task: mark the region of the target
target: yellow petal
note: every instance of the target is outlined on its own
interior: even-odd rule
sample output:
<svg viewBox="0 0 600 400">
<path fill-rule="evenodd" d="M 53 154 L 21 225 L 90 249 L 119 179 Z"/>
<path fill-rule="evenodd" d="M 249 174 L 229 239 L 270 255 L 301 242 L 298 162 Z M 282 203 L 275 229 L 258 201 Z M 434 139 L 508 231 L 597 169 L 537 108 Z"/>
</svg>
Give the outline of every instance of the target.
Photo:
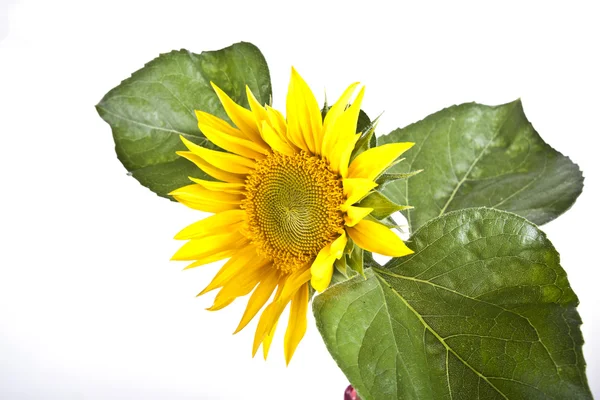
<svg viewBox="0 0 600 400">
<path fill-rule="evenodd" d="M 262 343 L 263 351 L 263 357 L 266 362 L 268 355 L 273 338 L 277 327 L 278 321 L 275 321 L 272 328 L 271 329 L 265 336 Z"/>
<path fill-rule="evenodd" d="M 246 295 L 252 291 L 261 280 L 271 273 L 273 269 L 271 261 L 265 261 L 248 265 L 238 274 L 225 284 L 216 296 L 213 305 L 206 310 L 213 311 L 219 310 L 228 305 L 235 299 Z"/>
<path fill-rule="evenodd" d="M 245 183 L 231 183 L 215 181 L 209 181 L 195 178 L 191 177 L 187 177 L 192 181 L 200 185 L 209 190 L 214 191 L 220 191 L 228 193 L 245 193 Z"/>
<path fill-rule="evenodd" d="M 239 129 L 250 139 L 256 143 L 264 146 L 265 144 L 260 135 L 255 117 L 251 111 L 237 104 L 223 91 L 212 82 L 211 83 L 212 86 L 220 100 L 228 116 Z"/>
<path fill-rule="evenodd" d="M 297 292 L 292 299 L 290 314 L 284 341 L 284 353 L 287 365 L 289 363 L 299 343 L 305 334 L 307 325 L 307 313 L 309 292 L 308 288 L 308 284 L 304 284 Z"/>
<path fill-rule="evenodd" d="M 210 255 L 202 258 L 186 266 L 183 270 L 187 270 L 212 263 L 223 259 L 228 258 L 235 254 L 239 250 L 235 249 L 229 249 L 212 255 Z"/>
<path fill-rule="evenodd" d="M 372 148 L 358 155 L 351 163 L 348 172 L 348 177 L 353 178 L 361 178 L 375 180 L 381 173 L 387 169 L 389 165 L 407 150 L 415 144 L 411 142 L 404 142 L 402 143 L 391 143 Z"/>
<path fill-rule="evenodd" d="M 276 296 L 274 301 L 268 305 L 262 313 L 255 333 L 253 348 L 253 357 L 260 346 L 260 345 L 268 334 L 268 333 L 272 331 L 273 327 L 296 291 L 310 279 L 310 267 L 305 270 L 299 270 L 295 272 L 287 278 L 279 293 Z"/>
<path fill-rule="evenodd" d="M 288 301 L 284 303 L 280 301 L 273 301 L 265 308 L 261 314 L 255 333 L 253 344 L 252 356 L 254 357 L 260 346 L 264 341 L 268 334 L 272 332 L 281 314 L 289 302 L 289 298 Z M 264 355 L 265 359 L 267 358 L 268 350 Z"/>
<path fill-rule="evenodd" d="M 391 230 L 380 223 L 368 220 L 362 220 L 353 227 L 345 228 L 351 238 L 359 247 L 372 252 L 393 257 L 399 257 L 408 255 L 413 253 L 397 235 Z"/>
<path fill-rule="evenodd" d="M 344 231 L 341 236 L 334 241 L 323 248 L 318 254 L 311 266 L 311 284 L 315 290 L 322 292 L 329 286 L 333 272 L 333 264 L 335 260 L 341 258 L 342 254 L 347 242 L 347 237 Z"/>
<path fill-rule="evenodd" d="M 253 113 L 259 129 L 260 130 L 262 121 L 267 120 L 267 115 L 266 110 L 264 106 L 260 104 L 252 92 L 248 85 L 246 85 L 246 92 L 248 100 L 252 113 Z"/>
<path fill-rule="evenodd" d="M 239 204 L 246 196 L 242 193 L 231 193 L 220 191 L 216 191 L 210 190 L 199 184 L 192 184 L 177 189 L 169 193 L 169 195 L 191 201 L 198 201 L 202 202 L 206 201 L 215 202 L 222 202 L 226 203 Z"/>
<path fill-rule="evenodd" d="M 279 138 L 283 141 L 297 153 L 300 151 L 300 148 L 294 144 L 288 134 L 287 127 L 287 123 L 284 116 L 278 111 L 266 105 L 267 114 L 269 126 L 276 132 Z"/>
<path fill-rule="evenodd" d="M 234 334 L 242 330 L 247 325 L 270 298 L 279 281 L 279 273 L 276 271 L 272 271 L 265 279 L 260 282 L 258 286 L 254 291 L 248 302 L 247 306 L 240 322 L 234 333 Z"/>
<path fill-rule="evenodd" d="M 294 293 L 299 289 L 301 285 L 309 281 L 311 276 L 311 272 L 309 266 L 305 269 L 300 269 L 289 276 L 284 285 L 279 299 L 285 302 L 289 302 Z"/>
<path fill-rule="evenodd" d="M 194 110 L 198 120 L 202 119 L 203 124 L 208 125 L 213 128 L 228 135 L 243 139 L 248 139 L 246 135 L 242 133 L 239 129 L 233 127 L 227 122 L 217 117 L 207 113 L 199 110 Z"/>
<path fill-rule="evenodd" d="M 196 111 L 196 113 L 198 120 L 198 127 L 210 141 L 223 149 L 247 158 L 256 159 L 261 159 L 269 152 L 259 145 L 250 140 L 233 136 L 223 132 L 205 123 L 204 116 L 208 114 Z"/>
<path fill-rule="evenodd" d="M 321 292 L 328 288 L 332 278 L 334 267 L 335 257 L 331 255 L 323 257 L 313 264 L 311 271 L 316 271 L 313 275 L 311 279 L 311 284 L 314 290 Z"/>
<path fill-rule="evenodd" d="M 238 174 L 247 174 L 253 172 L 255 165 L 255 161 L 241 156 L 224 152 L 212 150 L 201 147 L 181 136 L 181 139 L 189 150 L 207 162 L 216 167 L 228 172 Z"/>
<path fill-rule="evenodd" d="M 184 205 L 195 210 L 212 213 L 219 213 L 224 211 L 237 209 L 241 208 L 239 203 L 222 202 L 210 200 L 199 200 L 191 198 L 187 196 L 183 196 L 173 195 L 172 197 L 179 202 Z"/>
<path fill-rule="evenodd" d="M 360 138 L 361 134 L 354 134 L 345 139 L 340 138 L 334 147 L 330 160 L 332 169 L 340 174 L 343 178 L 347 178 L 348 165 L 352 152 L 354 149 L 357 142 Z"/>
<path fill-rule="evenodd" d="M 346 211 L 351 205 L 359 201 L 367 195 L 371 190 L 377 186 L 377 185 L 373 180 L 357 178 L 344 178 L 343 181 L 343 186 L 344 194 L 347 199 L 341 207 L 342 211 Z"/>
<path fill-rule="evenodd" d="M 265 361 L 266 361 L 273 338 L 278 324 L 278 320 L 275 321 L 269 331 L 266 333 L 262 339 L 263 355 Z M 282 276 L 280 279 L 276 294 L 275 294 L 273 302 L 279 301 L 281 294 L 282 290 L 288 277 Z M 253 346 L 253 351 L 252 356 L 254 357 L 259 346 L 260 346 L 261 342 L 257 341 L 257 337 L 255 333 L 255 336 Z"/>
<path fill-rule="evenodd" d="M 349 227 L 353 227 L 354 226 L 373 211 L 373 208 L 369 208 L 361 207 L 350 206 L 346 211 L 345 220 L 345 225 Z"/>
<path fill-rule="evenodd" d="M 294 148 L 287 143 L 287 141 L 275 132 L 271 126 L 265 121 L 263 124 L 262 132 L 264 140 L 266 141 L 271 148 L 283 154 L 293 156 L 298 152 Z"/>
<path fill-rule="evenodd" d="M 365 88 L 363 87 L 359 92 L 354 102 L 342 114 L 337 117 L 335 123 L 327 130 L 330 132 L 327 138 L 325 138 L 327 152 L 324 152 L 323 155 L 330 160 L 335 157 L 336 164 L 332 166 L 337 173 L 340 169 L 338 161 L 342 158 L 341 154 L 347 153 L 347 146 L 351 145 L 353 149 L 358 138 L 355 139 L 358 118 Z"/>
<path fill-rule="evenodd" d="M 343 255 L 343 251 L 346 246 L 347 242 L 347 237 L 345 232 L 341 232 L 343 233 L 335 240 L 331 243 L 330 252 L 331 255 L 338 259 Z"/>
<path fill-rule="evenodd" d="M 232 226 L 236 227 L 245 220 L 245 211 L 240 209 L 230 210 L 216 214 L 192 224 L 180 231 L 174 238 L 178 240 L 185 240 L 195 238 L 199 238 L 220 233 L 228 233 L 232 232 Z"/>
<path fill-rule="evenodd" d="M 269 123 L 274 130 L 281 136 L 285 136 L 287 132 L 287 123 L 284 116 L 277 110 L 269 106 L 266 106 L 266 110 Z"/>
<path fill-rule="evenodd" d="M 260 263 L 262 259 L 258 254 L 255 246 L 251 245 L 239 250 L 226 262 L 206 288 L 197 295 L 200 296 L 208 292 L 223 286 L 239 273 L 244 268 L 248 265 Z"/>
<path fill-rule="evenodd" d="M 350 85 L 344 92 L 332 107 L 328 110 L 323 123 L 323 138 L 321 154 L 326 155 L 330 153 L 337 137 L 333 128 L 339 117 L 345 111 L 351 97 L 359 83 L 358 82 Z"/>
<path fill-rule="evenodd" d="M 178 151 L 177 154 L 191 161 L 203 171 L 207 174 L 221 181 L 232 183 L 245 183 L 246 174 L 236 174 L 225 171 L 212 165 L 197 155 L 191 152 L 187 151 Z"/>
<path fill-rule="evenodd" d="M 247 240 L 241 233 L 236 232 L 219 235 L 211 236 L 203 238 L 190 240 L 186 243 L 173 255 L 172 260 L 196 260 L 227 250 L 231 248 L 235 248 L 238 244 Z"/>
<path fill-rule="evenodd" d="M 293 67 L 287 97 L 286 104 L 288 127 L 288 133 L 298 147 L 303 147 L 302 144 L 306 145 L 305 150 L 317 155 L 317 151 L 316 143 L 319 143 L 319 150 L 322 139 L 322 118 L 320 109 L 314 95 L 306 83 Z"/>
</svg>

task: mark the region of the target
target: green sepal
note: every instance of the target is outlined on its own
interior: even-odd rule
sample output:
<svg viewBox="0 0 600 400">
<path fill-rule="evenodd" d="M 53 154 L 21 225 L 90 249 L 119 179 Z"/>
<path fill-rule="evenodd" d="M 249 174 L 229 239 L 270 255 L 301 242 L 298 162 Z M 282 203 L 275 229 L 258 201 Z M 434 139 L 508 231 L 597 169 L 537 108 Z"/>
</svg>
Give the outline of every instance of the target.
<svg viewBox="0 0 600 400">
<path fill-rule="evenodd" d="M 361 127 L 361 118 L 359 114 L 359 123 L 357 127 L 357 133 L 361 133 L 361 136 L 357 142 L 353 151 L 351 155 L 350 161 L 363 152 L 375 146 L 376 144 L 376 139 L 374 133 L 380 117 L 379 115 L 376 119 Z"/>
<path fill-rule="evenodd" d="M 372 252 L 364 250 L 363 253 L 363 264 L 365 268 L 367 268 L 380 267 L 381 265 L 376 261 L 375 260 L 372 255 Z"/>
<path fill-rule="evenodd" d="M 354 248 L 356 247 L 353 241 L 349 238 L 348 238 L 343 252 L 347 255 L 351 254 Z"/>
<path fill-rule="evenodd" d="M 335 271 L 336 270 L 344 276 L 347 277 L 347 268 L 345 257 L 345 255 L 340 258 L 341 259 L 336 259 L 334 262 Z"/>
<path fill-rule="evenodd" d="M 401 227 L 402 226 L 397 225 L 396 221 L 390 216 L 387 217 L 379 220 L 376 220 L 376 222 L 380 223 L 391 229 L 397 229 L 403 232 L 404 232 L 405 228 Z M 375 220 L 374 217 L 373 220 Z"/>
<path fill-rule="evenodd" d="M 362 133 L 363 135 L 373 127 L 373 123 L 375 123 L 375 121 L 372 122 L 368 115 L 367 116 L 366 112 L 361 109 L 359 112 L 357 123 L 356 133 Z"/>
<path fill-rule="evenodd" d="M 373 210 L 370 215 L 377 219 L 381 219 L 385 218 L 389 216 L 395 212 L 413 208 L 413 207 L 405 205 L 399 205 L 394 202 L 380 192 L 378 191 L 373 191 L 367 196 L 361 200 L 358 204 L 359 207 L 372 208 Z"/>
<path fill-rule="evenodd" d="M 352 253 L 347 256 L 348 260 L 348 267 L 362 276 L 365 277 L 364 266 L 364 250 L 358 246 L 354 246 Z"/>
<path fill-rule="evenodd" d="M 425 170 L 421 169 L 419 170 L 413 171 L 405 173 L 385 173 L 379 176 L 376 180 L 379 189 L 383 189 L 387 184 L 398 180 L 407 179 L 412 177 Z"/>
<path fill-rule="evenodd" d="M 327 102 L 327 98 L 326 98 L 323 106 L 321 110 L 321 112 L 322 120 L 324 121 L 326 116 L 328 112 L 331 108 L 328 104 Z"/>
<path fill-rule="evenodd" d="M 376 135 L 374 133 L 371 137 L 369 144 L 369 148 L 372 148 L 377 147 L 378 144 Z"/>
</svg>

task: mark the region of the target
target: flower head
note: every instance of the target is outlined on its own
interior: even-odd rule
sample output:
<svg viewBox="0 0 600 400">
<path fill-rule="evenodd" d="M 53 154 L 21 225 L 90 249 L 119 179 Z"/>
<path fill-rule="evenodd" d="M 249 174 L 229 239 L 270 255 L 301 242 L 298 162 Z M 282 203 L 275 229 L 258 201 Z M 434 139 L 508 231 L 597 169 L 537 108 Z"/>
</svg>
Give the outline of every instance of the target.
<svg viewBox="0 0 600 400">
<path fill-rule="evenodd" d="M 196 111 L 199 128 L 211 142 L 226 151 L 216 151 L 201 147 L 181 137 L 189 151 L 177 153 L 196 164 L 203 171 L 217 180 L 213 181 L 190 178 L 194 183 L 171 192 L 174 198 L 188 207 L 215 214 L 184 229 L 175 237 L 187 241 L 172 259 L 193 261 L 189 268 L 229 258 L 211 282 L 200 294 L 216 289 L 220 289 L 210 310 L 218 310 L 228 305 L 238 297 L 252 294 L 236 332 L 244 328 L 273 297 L 260 316 L 254 339 L 253 355 L 262 344 L 265 359 L 280 316 L 290 302 L 291 308 L 284 344 L 285 359 L 288 364 L 305 331 L 310 284 L 317 291 L 324 291 L 330 284 L 335 261 L 341 259 L 350 245 L 388 256 L 404 256 L 412 252 L 393 231 L 368 216 L 373 209 L 355 205 L 377 186 L 375 181 L 412 143 L 394 143 L 366 150 L 350 161 L 355 146 L 361 135 L 356 129 L 364 88 L 360 89 L 351 105 L 350 100 L 358 87 L 357 83 L 350 85 L 323 118 L 317 102 L 309 87 L 293 68 L 287 99 L 287 120 L 281 113 L 267 105 L 261 105 L 246 87 L 250 110 L 238 105 L 224 92 L 212 84 L 227 114 L 235 126 L 204 112 Z"/>
</svg>

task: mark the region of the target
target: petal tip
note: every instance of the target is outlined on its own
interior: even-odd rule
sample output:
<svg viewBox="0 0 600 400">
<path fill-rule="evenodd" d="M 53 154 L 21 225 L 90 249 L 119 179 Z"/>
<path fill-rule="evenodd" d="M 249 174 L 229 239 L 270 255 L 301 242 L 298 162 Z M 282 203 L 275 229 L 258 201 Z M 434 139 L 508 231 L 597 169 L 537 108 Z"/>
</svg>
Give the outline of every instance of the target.
<svg viewBox="0 0 600 400">
<path fill-rule="evenodd" d="M 253 346 L 252 353 L 252 358 L 254 358 L 255 357 L 258 350 L 260 346 L 261 342 L 257 343 L 256 342 Z"/>
</svg>

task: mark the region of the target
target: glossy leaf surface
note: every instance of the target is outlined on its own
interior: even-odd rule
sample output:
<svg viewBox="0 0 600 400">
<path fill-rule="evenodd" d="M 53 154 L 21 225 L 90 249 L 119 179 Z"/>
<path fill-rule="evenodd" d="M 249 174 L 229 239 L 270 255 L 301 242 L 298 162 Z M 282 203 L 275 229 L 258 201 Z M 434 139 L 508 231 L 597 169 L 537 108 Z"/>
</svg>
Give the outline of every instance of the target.
<svg viewBox="0 0 600 400">
<path fill-rule="evenodd" d="M 521 102 L 517 101 L 507 104 L 493 107 L 472 103 L 453 106 L 433 114 L 418 122 L 379 138 L 379 144 L 410 141 L 416 145 L 402 156 L 407 158 L 388 172 L 393 173 L 403 173 L 423 169 L 423 172 L 407 180 L 388 183 L 383 192 L 396 203 L 410 205 L 415 208 L 405 212 L 413 232 L 429 220 L 450 211 L 472 207 L 489 207 L 510 211 L 522 216 L 539 225 L 550 221 L 567 210 L 581 193 L 583 186 L 583 176 L 577 165 L 545 143 L 525 116 Z"/>
<path fill-rule="evenodd" d="M 245 90 L 247 84 L 261 104 L 269 103 L 271 98 L 271 87 L 269 71 L 263 55 L 254 45 L 242 42 L 220 50 L 195 54 L 185 50 L 175 51 L 159 56 L 106 94 L 96 107 L 101 117 L 111 126 L 118 157 L 125 167 L 140 183 L 163 197 L 176 188 L 190 184 L 188 176 L 207 178 L 193 163 L 179 157 L 175 152 L 186 149 L 180 139 L 181 135 L 198 144 L 207 147 L 212 147 L 199 130 L 194 110 L 201 110 L 229 121 L 210 83 L 214 82 L 239 104 L 249 108 Z"/>
</svg>

